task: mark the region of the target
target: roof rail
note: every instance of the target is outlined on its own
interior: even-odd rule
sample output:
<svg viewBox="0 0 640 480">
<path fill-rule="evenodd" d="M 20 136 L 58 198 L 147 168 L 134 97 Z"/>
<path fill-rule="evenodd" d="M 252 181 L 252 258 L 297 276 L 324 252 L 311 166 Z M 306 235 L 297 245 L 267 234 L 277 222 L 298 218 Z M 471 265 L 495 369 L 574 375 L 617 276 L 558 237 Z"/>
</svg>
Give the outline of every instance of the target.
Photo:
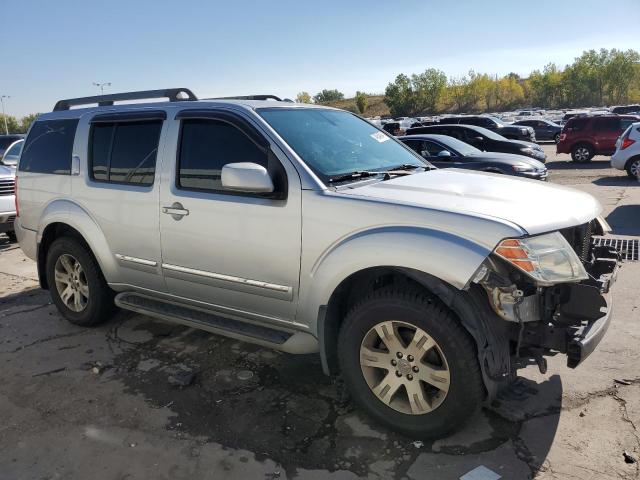
<svg viewBox="0 0 640 480">
<path fill-rule="evenodd" d="M 191 90 L 184 88 L 172 88 L 168 89 L 127 92 L 70 99 L 60 100 L 55 105 L 53 111 L 69 110 L 73 106 L 92 104 L 96 103 L 100 106 L 108 106 L 113 105 L 115 101 L 138 100 L 160 98 L 168 98 L 170 102 L 179 101 L 193 101 L 198 100 Z"/>
<path fill-rule="evenodd" d="M 219 97 L 209 98 L 205 100 L 230 100 L 234 99 L 241 100 L 266 100 L 270 99 L 278 101 L 284 101 L 280 97 L 273 95 L 249 95 L 245 96 L 239 96 Z"/>
</svg>

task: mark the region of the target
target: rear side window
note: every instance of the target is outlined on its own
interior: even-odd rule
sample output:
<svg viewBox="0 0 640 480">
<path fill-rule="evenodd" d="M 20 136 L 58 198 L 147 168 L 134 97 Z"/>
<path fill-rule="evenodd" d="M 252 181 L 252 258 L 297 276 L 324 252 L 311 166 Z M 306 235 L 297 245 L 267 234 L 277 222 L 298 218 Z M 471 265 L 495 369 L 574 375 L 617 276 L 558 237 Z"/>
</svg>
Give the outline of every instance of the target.
<svg viewBox="0 0 640 480">
<path fill-rule="evenodd" d="M 73 144 L 78 120 L 73 118 L 65 120 L 54 120 L 38 121 L 34 123 L 25 142 L 18 170 L 27 172 L 70 175 Z"/>
<path fill-rule="evenodd" d="M 585 117 L 574 117 L 567 123 L 565 127 L 567 131 L 581 131 L 585 129 L 590 119 Z"/>
<path fill-rule="evenodd" d="M 596 119 L 595 124 L 595 131 L 615 131 L 620 130 L 620 118 L 604 118 L 600 118 Z"/>
<path fill-rule="evenodd" d="M 246 162 L 255 163 L 268 168 L 268 155 L 241 131 L 229 123 L 217 120 L 197 119 L 182 120 L 181 139 L 180 143 L 179 156 L 178 187 L 189 189 L 217 191 L 228 193 L 221 184 L 221 173 L 223 166 L 229 163 Z"/>
<path fill-rule="evenodd" d="M 133 121 L 96 123 L 92 125 L 89 150 L 89 161 L 91 176 L 94 180 L 105 182 L 144 185 L 152 185 L 154 181 L 157 154 L 162 123 L 160 119 L 159 120 Z"/>
</svg>

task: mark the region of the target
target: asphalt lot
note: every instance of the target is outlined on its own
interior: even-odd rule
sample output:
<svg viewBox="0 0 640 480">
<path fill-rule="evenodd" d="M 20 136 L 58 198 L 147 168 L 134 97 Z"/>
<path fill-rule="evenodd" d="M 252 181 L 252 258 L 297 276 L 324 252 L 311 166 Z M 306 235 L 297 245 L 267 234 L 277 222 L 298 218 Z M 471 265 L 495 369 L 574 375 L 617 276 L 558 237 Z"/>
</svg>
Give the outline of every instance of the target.
<svg viewBox="0 0 640 480">
<path fill-rule="evenodd" d="M 446 439 L 422 443 L 394 434 L 374 424 L 354 410 L 340 388 L 323 376 L 317 356 L 291 356 L 122 311 L 114 321 L 91 330 L 70 325 L 58 315 L 47 293 L 38 289 L 34 264 L 0 234 L 0 480 L 9 479 L 330 479 L 375 478 L 418 479 L 456 479 L 482 464 L 507 479 L 640 479 L 640 465 L 625 463 L 624 450 L 640 458 L 640 328 L 640 262 L 625 262 L 614 288 L 615 316 L 609 331 L 595 353 L 576 370 L 569 370 L 562 356 L 549 359 L 549 373 L 541 376 L 533 366 L 523 371 L 515 387 L 490 408 L 484 409 L 464 430 Z M 568 156 L 555 157 L 555 146 L 547 145 L 550 181 L 583 189 L 598 197 L 616 234 L 640 237 L 640 183 L 628 179 L 625 173 L 610 169 L 606 158 L 598 157 L 590 164 L 578 167 L 566 161 Z"/>
</svg>

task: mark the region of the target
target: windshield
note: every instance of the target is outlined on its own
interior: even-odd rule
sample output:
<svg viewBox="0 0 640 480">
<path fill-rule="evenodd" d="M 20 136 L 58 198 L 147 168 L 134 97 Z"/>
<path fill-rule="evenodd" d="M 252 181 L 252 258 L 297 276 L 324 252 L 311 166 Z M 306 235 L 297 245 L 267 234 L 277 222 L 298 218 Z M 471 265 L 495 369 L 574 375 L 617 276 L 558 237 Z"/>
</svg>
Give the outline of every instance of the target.
<svg viewBox="0 0 640 480">
<path fill-rule="evenodd" d="M 506 138 L 490 130 L 486 129 L 482 127 L 478 127 L 474 126 L 473 129 L 477 131 L 477 132 L 485 137 L 489 138 L 489 139 L 501 141 L 507 140 Z"/>
<path fill-rule="evenodd" d="M 20 141 L 15 143 L 5 152 L 5 156 L 17 156 L 20 154 L 24 141 Z"/>
<path fill-rule="evenodd" d="M 418 167 L 430 166 L 386 133 L 382 132 L 369 123 L 348 112 L 335 110 L 304 108 L 265 108 L 257 111 L 325 183 L 332 177 L 358 171 L 375 171 L 389 170 L 402 165 L 414 165 Z"/>
<path fill-rule="evenodd" d="M 482 153 L 482 151 L 456 138 L 452 137 L 445 137 L 439 140 L 448 147 L 456 151 L 463 156 L 476 155 Z"/>
</svg>

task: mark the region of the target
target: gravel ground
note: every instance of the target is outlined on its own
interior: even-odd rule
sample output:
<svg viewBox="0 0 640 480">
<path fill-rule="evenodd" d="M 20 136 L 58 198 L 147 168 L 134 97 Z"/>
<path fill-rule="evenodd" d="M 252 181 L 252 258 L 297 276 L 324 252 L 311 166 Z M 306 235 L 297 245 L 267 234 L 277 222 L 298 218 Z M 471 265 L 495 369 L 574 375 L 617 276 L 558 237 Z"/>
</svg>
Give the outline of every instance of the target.
<svg viewBox="0 0 640 480">
<path fill-rule="evenodd" d="M 550 359 L 547 376 L 530 367 L 523 371 L 514 388 L 500 398 L 494 407 L 482 410 L 464 430 L 445 439 L 421 443 L 386 430 L 359 414 L 339 388 L 322 375 L 317 357 L 287 355 L 191 329 L 161 323 L 147 317 L 121 312 L 112 322 L 91 330 L 73 326 L 60 318 L 45 292 L 38 289 L 34 266 L 16 246 L 0 239 L 0 479 L 187 479 L 348 479 L 357 478 L 456 479 L 482 464 L 507 479 L 588 479 L 639 478 L 638 464 L 625 463 L 623 451 L 640 458 L 640 340 L 638 284 L 640 269 L 638 262 L 625 263 L 614 289 L 615 315 L 611 328 L 595 353 L 576 370 L 567 369 L 561 356 Z M 598 196 L 617 235 L 640 236 L 640 184 L 627 178 L 625 173 L 610 169 L 607 160 L 598 156 L 591 164 L 577 168 L 548 144 L 550 181 L 582 189 Z"/>
</svg>

